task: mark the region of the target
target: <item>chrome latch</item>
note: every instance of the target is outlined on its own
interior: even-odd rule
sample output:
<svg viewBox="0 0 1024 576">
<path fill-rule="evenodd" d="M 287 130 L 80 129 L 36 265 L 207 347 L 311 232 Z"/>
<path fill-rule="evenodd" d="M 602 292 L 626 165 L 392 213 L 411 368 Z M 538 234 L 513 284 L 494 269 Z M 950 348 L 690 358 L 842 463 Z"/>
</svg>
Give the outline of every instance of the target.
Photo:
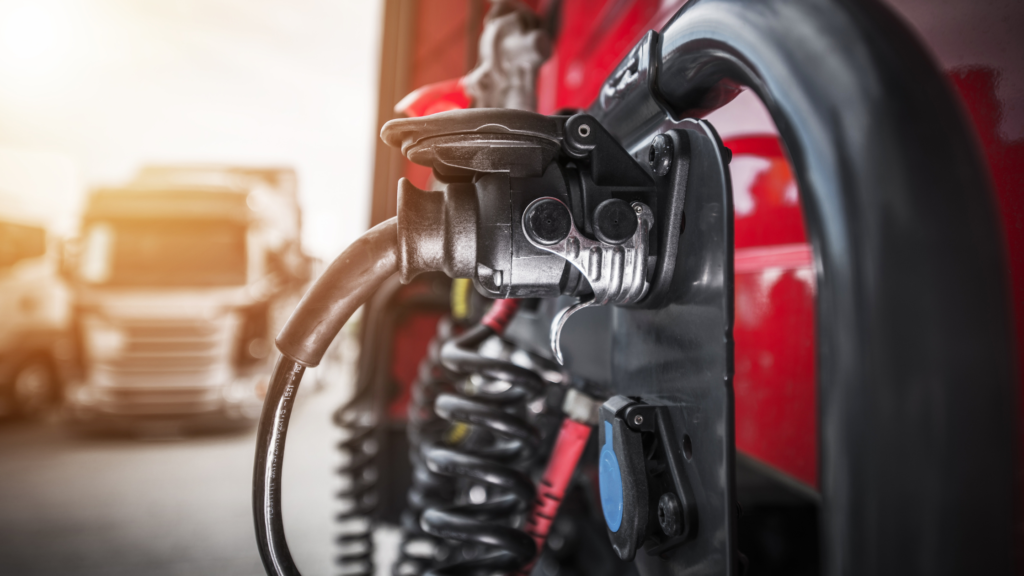
<svg viewBox="0 0 1024 576">
<path fill-rule="evenodd" d="M 559 363 L 564 363 L 559 341 L 562 330 L 571 315 L 588 306 L 635 304 L 645 296 L 649 287 L 647 276 L 650 231 L 653 223 L 653 215 L 648 205 L 635 201 L 630 206 L 636 219 L 636 227 L 630 236 L 619 238 L 611 237 L 606 240 L 593 240 L 581 234 L 576 227 L 569 209 L 562 201 L 551 197 L 543 197 L 530 202 L 523 214 L 522 225 L 526 237 L 533 246 L 561 257 L 577 268 L 589 282 L 593 292 L 593 296 L 581 300 L 556 314 L 552 323 L 550 337 L 553 354 Z"/>
</svg>

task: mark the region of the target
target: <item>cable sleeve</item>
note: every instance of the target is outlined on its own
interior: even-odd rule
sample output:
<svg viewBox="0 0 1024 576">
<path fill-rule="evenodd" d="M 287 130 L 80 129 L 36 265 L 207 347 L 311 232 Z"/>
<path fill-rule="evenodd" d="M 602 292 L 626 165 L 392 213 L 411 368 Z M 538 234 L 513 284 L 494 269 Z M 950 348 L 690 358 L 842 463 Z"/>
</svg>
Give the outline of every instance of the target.
<svg viewBox="0 0 1024 576">
<path fill-rule="evenodd" d="M 514 317 L 520 305 L 520 300 L 516 299 L 497 299 L 493 304 L 480 323 L 490 328 L 498 335 L 502 335 Z"/>
<path fill-rule="evenodd" d="M 590 426 L 565 418 L 548 462 L 547 468 L 542 479 L 532 508 L 526 523 L 526 531 L 536 542 L 536 557 L 517 573 L 521 576 L 529 574 L 542 551 L 549 532 L 581 456 L 585 449 L 592 430 Z"/>
<path fill-rule="evenodd" d="M 326 350 L 347 320 L 378 288 L 382 282 L 398 271 L 398 229 L 396 217 L 379 224 L 365 233 L 337 257 L 303 297 L 276 339 L 277 348 L 289 358 L 307 367 L 317 366 Z"/>
</svg>

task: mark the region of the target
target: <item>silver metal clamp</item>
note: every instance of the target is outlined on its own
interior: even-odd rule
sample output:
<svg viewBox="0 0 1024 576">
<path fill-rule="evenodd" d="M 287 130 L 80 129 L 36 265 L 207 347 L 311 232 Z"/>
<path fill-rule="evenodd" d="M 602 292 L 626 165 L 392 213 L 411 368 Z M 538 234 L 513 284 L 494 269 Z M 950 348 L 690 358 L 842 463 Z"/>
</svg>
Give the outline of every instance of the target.
<svg viewBox="0 0 1024 576">
<path fill-rule="evenodd" d="M 587 238 L 578 231 L 568 208 L 558 198 L 544 197 L 530 202 L 523 214 L 522 226 L 526 237 L 533 246 L 561 257 L 576 267 L 589 282 L 594 296 L 566 308 L 554 316 L 550 335 L 553 354 L 559 363 L 563 363 L 560 340 L 561 331 L 570 316 L 583 308 L 610 304 L 619 305 L 636 303 L 645 296 L 649 287 L 647 279 L 647 264 L 649 248 L 649 235 L 653 221 L 653 214 L 649 207 L 639 201 L 630 204 L 637 220 L 635 231 L 621 242 L 607 242 Z M 539 221 L 535 215 L 541 209 L 546 209 Z"/>
</svg>

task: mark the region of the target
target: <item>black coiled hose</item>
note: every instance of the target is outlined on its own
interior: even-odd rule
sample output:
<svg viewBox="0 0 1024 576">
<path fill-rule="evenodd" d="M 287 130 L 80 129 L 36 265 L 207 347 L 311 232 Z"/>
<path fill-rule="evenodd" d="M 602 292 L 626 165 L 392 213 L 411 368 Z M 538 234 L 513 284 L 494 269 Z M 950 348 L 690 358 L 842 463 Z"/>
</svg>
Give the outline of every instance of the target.
<svg viewBox="0 0 1024 576">
<path fill-rule="evenodd" d="M 446 369 L 464 377 L 459 393 L 444 392 L 438 395 L 434 404 L 436 415 L 453 425 L 442 438 L 422 443 L 421 456 L 431 474 L 457 479 L 465 486 L 484 488 L 486 497 L 470 499 L 449 504 L 427 506 L 420 517 L 420 526 L 425 533 L 461 544 L 450 558 L 427 571 L 427 576 L 452 576 L 517 570 L 531 561 L 536 553 L 536 545 L 530 536 L 517 527 L 520 516 L 534 500 L 535 487 L 527 472 L 531 460 L 540 442 L 540 433 L 525 417 L 526 404 L 544 392 L 545 383 L 536 373 L 506 360 L 482 355 L 477 349 L 489 338 L 501 334 L 517 307 L 516 300 L 498 300 L 480 324 L 449 340 L 441 348 L 441 362 Z"/>
<path fill-rule="evenodd" d="M 378 430 L 374 412 L 359 404 L 350 404 L 335 413 L 335 423 L 344 430 L 346 437 L 339 441 L 338 447 L 346 461 L 341 465 L 342 481 L 348 483 L 340 489 L 338 494 L 343 506 L 336 516 L 340 530 L 335 540 L 340 550 L 335 562 L 344 576 L 374 576 L 373 554 L 374 550 L 372 538 L 373 530 L 372 517 L 377 508 L 379 497 L 377 490 L 378 469 L 376 462 L 379 450 Z"/>
<path fill-rule="evenodd" d="M 449 424 L 437 416 L 434 410 L 434 403 L 439 393 L 453 388 L 453 375 L 441 365 L 440 355 L 441 347 L 452 337 L 453 321 L 449 316 L 439 320 L 436 336 L 429 343 L 427 355 L 420 363 L 417 376 L 411 387 L 411 399 L 408 409 L 407 436 L 409 443 L 409 457 L 412 470 L 411 484 L 407 497 L 407 505 L 402 515 L 402 539 L 399 549 L 399 556 L 392 568 L 392 576 L 417 576 L 436 566 L 438 551 L 444 546 L 443 539 L 424 532 L 418 520 L 425 509 L 450 504 L 454 501 L 456 485 L 453 479 L 430 471 L 423 457 L 422 447 L 439 441 Z"/>
<path fill-rule="evenodd" d="M 343 484 L 338 494 L 342 507 L 336 516 L 340 530 L 335 540 L 339 550 L 334 560 L 342 576 L 371 575 L 375 573 L 373 559 L 373 531 L 379 519 L 378 511 L 383 504 L 386 513 L 387 504 L 381 501 L 379 482 L 383 473 L 380 458 L 388 448 L 387 418 L 384 414 L 388 403 L 393 351 L 390 347 L 399 324 L 408 314 L 448 310 L 448 299 L 431 292 L 400 296 L 403 286 L 395 275 L 381 287 L 366 309 L 363 343 L 379 343 L 361 351 L 359 372 L 353 396 L 334 413 L 333 420 L 342 430 L 344 438 L 337 444 L 343 460 L 337 471 Z"/>
<path fill-rule="evenodd" d="M 398 271 L 397 239 L 397 220 L 392 218 L 371 229 L 339 255 L 305 295 L 275 341 L 282 354 L 275 367 L 264 404 L 258 429 L 253 479 L 253 510 L 258 549 L 268 576 L 296 576 L 300 574 L 291 556 L 284 533 L 281 511 L 281 486 L 286 433 L 297 389 L 306 366 L 316 366 L 340 329 L 351 316 L 378 288 L 384 281 Z"/>
</svg>

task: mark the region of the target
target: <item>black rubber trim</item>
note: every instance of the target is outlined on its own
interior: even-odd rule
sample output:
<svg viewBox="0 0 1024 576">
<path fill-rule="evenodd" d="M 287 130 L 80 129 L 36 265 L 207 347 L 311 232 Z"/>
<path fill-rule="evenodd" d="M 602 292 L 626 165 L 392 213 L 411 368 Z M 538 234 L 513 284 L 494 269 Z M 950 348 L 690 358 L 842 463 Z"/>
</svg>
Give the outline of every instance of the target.
<svg viewBox="0 0 1024 576">
<path fill-rule="evenodd" d="M 1017 396 L 1006 261 L 990 180 L 973 132 L 948 82 L 906 25 L 879 2 L 844 0 L 698 0 L 687 5 L 662 31 L 658 92 L 677 117 L 704 113 L 729 101 L 740 84 L 754 89 L 770 111 L 795 170 L 817 273 L 817 342 L 824 574 L 1011 574 L 1019 536 L 1014 526 Z"/>
</svg>

